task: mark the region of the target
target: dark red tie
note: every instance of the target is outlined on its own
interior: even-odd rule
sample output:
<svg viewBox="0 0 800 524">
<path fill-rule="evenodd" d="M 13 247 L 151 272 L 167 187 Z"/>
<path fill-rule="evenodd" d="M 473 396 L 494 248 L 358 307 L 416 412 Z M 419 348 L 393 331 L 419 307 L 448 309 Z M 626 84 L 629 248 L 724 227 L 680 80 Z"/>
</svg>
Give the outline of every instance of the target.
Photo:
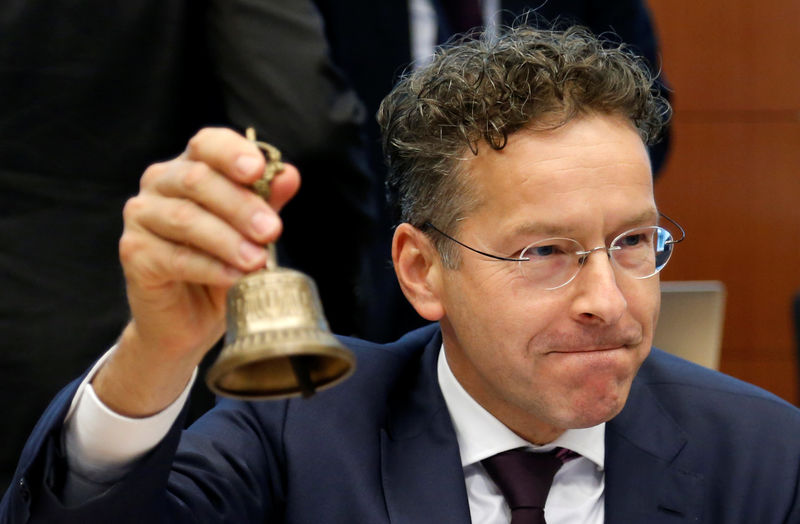
<svg viewBox="0 0 800 524">
<path fill-rule="evenodd" d="M 570 451 L 559 447 L 550 452 L 534 453 L 522 447 L 497 454 L 482 461 L 483 465 L 502 493 L 511 510 L 511 524 L 546 524 L 544 516 L 544 507 L 554 476 L 563 463 L 576 455 Z"/>
</svg>

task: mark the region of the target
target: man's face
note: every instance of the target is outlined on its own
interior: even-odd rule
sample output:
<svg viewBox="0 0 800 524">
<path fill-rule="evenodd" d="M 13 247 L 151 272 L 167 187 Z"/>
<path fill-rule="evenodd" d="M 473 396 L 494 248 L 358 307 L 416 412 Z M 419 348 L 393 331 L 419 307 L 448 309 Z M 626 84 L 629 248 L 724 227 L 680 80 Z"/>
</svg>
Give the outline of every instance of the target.
<svg viewBox="0 0 800 524">
<path fill-rule="evenodd" d="M 524 278 L 517 263 L 492 260 L 461 248 L 460 267 L 442 271 L 440 299 L 445 314 L 441 321 L 448 363 L 461 384 L 482 406 L 523 437 L 539 443 L 550 441 L 565 429 L 592 426 L 612 418 L 623 408 L 634 376 L 649 351 L 660 302 L 658 277 L 636 280 L 614 266 L 604 250 L 590 255 L 577 277 L 570 284 L 555 290 L 542 289 Z M 608 245 L 618 234 L 637 226 L 655 225 L 657 219 L 649 160 L 644 145 L 632 125 L 623 118 L 601 115 L 580 117 L 555 130 L 536 132 L 524 130 L 509 137 L 507 146 L 498 152 L 482 146 L 479 155 L 469 160 L 466 177 L 483 202 L 459 223 L 456 238 L 484 252 L 513 257 L 532 242 L 552 237 L 574 238 L 587 249 Z"/>
</svg>

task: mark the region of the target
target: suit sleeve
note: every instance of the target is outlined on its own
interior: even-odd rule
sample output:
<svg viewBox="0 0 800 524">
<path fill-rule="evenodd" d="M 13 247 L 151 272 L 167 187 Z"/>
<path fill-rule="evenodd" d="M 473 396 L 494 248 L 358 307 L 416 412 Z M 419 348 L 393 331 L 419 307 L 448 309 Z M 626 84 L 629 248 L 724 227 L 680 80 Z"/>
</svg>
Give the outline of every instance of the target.
<svg viewBox="0 0 800 524">
<path fill-rule="evenodd" d="M 65 504 L 62 499 L 66 463 L 60 444 L 64 416 L 77 386 L 77 382 L 59 394 L 43 416 L 25 447 L 13 484 L 0 503 L 0 523 L 116 523 L 180 523 L 184 522 L 247 523 L 281 522 L 284 494 L 281 432 L 286 403 L 276 403 L 256 414 L 250 404 L 240 402 L 226 401 L 197 421 L 190 429 L 183 431 L 185 409 L 161 443 L 149 453 L 122 479 L 94 498 L 75 505 Z"/>
</svg>

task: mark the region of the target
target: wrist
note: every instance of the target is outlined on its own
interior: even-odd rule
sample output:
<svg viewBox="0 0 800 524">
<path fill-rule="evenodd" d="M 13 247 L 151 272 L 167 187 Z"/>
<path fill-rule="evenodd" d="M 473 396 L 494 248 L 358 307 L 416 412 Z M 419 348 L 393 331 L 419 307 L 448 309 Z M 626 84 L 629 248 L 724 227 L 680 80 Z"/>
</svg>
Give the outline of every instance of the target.
<svg viewBox="0 0 800 524">
<path fill-rule="evenodd" d="M 120 338 L 117 349 L 100 369 L 92 380 L 92 386 L 99 400 L 116 413 L 127 417 L 136 418 L 148 417 L 160 412 L 175 401 L 185 388 L 203 355 L 179 355 L 159 350 L 143 341 L 133 321 L 125 329 Z"/>
</svg>

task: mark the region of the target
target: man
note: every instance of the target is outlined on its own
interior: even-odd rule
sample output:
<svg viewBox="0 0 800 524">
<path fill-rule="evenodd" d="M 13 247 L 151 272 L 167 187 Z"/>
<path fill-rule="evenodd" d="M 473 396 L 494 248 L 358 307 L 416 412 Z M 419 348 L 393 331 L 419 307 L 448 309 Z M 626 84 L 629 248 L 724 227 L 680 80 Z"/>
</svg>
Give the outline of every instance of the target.
<svg viewBox="0 0 800 524">
<path fill-rule="evenodd" d="M 393 184 L 398 189 L 404 222 L 396 228 L 392 256 L 399 282 L 415 310 L 434 324 L 385 347 L 347 338 L 358 359 L 358 370 L 347 382 L 307 400 L 255 403 L 224 400 L 183 434 L 178 415 L 198 361 L 224 330 L 225 291 L 241 274 L 264 264 L 263 243 L 277 239 L 281 226 L 276 213 L 298 187 L 298 172 L 290 167 L 275 179 L 269 206 L 244 188 L 262 172 L 265 163 L 254 146 L 229 130 L 205 130 L 193 138 L 180 158 L 147 169 L 140 194 L 127 204 L 120 248 L 133 318 L 114 349 L 84 379 L 59 395 L 30 439 L 0 513 L 5 522 L 510 522 L 520 522 L 501 492 L 502 476 L 493 455 L 523 447 L 525 459 L 562 448 L 543 514 L 550 524 L 562 522 L 798 522 L 800 518 L 800 412 L 764 391 L 649 348 L 659 309 L 658 274 L 678 241 L 679 226 L 659 220 L 644 141 L 655 135 L 666 109 L 652 93 L 650 76 L 623 50 L 606 47 L 581 29 L 552 34 L 519 27 L 494 41 L 469 42 L 443 51 L 430 66 L 401 81 L 379 111 Z"/>
</svg>

